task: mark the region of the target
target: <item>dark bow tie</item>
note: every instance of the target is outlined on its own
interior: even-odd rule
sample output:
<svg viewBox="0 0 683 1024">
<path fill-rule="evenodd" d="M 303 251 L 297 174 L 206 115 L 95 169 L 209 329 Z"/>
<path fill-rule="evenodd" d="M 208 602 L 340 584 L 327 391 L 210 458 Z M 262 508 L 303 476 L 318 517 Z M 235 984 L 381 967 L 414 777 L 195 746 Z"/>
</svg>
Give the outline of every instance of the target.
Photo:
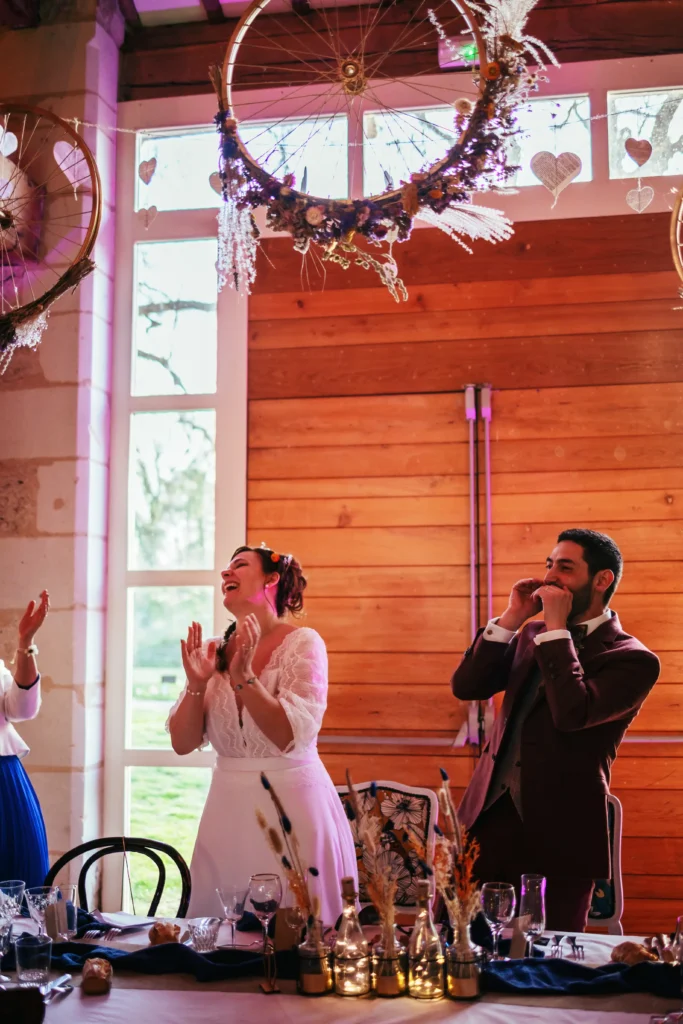
<svg viewBox="0 0 683 1024">
<path fill-rule="evenodd" d="M 567 627 L 568 628 L 576 649 L 580 650 L 583 646 L 584 641 L 587 634 L 588 628 L 586 624 L 578 624 Z"/>
</svg>

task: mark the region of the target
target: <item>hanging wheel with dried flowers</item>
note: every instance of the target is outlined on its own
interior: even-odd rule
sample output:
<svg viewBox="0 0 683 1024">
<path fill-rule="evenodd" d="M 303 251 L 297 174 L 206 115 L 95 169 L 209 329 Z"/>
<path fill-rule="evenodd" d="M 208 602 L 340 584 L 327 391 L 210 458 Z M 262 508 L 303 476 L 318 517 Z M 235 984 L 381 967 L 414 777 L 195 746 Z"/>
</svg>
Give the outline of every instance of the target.
<svg viewBox="0 0 683 1024">
<path fill-rule="evenodd" d="M 514 110 L 536 86 L 537 74 L 528 65 L 544 68 L 544 59 L 554 60 L 542 43 L 525 34 L 526 18 L 537 0 L 490 0 L 485 6 L 462 0 L 375 0 L 351 6 L 347 0 L 296 0 L 283 11 L 277 0 L 255 0 L 241 18 L 230 40 L 222 70 L 214 69 L 212 78 L 220 101 L 216 122 L 221 135 L 220 171 L 224 201 L 219 232 L 219 273 L 240 288 L 253 282 L 257 232 L 252 211 L 264 205 L 268 227 L 291 234 L 296 250 L 349 266 L 351 262 L 376 271 L 397 300 L 406 295 L 392 251 L 393 244 L 408 239 L 416 216 L 442 229 L 462 244 L 461 235 L 495 241 L 510 236 L 511 224 L 499 211 L 472 203 L 473 193 L 504 186 L 512 170 L 506 159 L 506 142 L 517 131 Z M 442 72 L 438 57 L 456 57 L 472 74 L 454 75 Z M 362 145 L 362 161 L 355 161 L 352 154 Z M 363 164 L 363 173 L 346 173 Z"/>
<path fill-rule="evenodd" d="M 0 373 L 5 370 L 15 349 L 21 346 L 36 347 L 46 327 L 49 308 L 56 299 L 75 286 L 95 268 L 90 257 L 101 219 L 101 189 L 99 176 L 93 155 L 76 128 L 50 111 L 36 107 L 0 102 Z"/>
</svg>

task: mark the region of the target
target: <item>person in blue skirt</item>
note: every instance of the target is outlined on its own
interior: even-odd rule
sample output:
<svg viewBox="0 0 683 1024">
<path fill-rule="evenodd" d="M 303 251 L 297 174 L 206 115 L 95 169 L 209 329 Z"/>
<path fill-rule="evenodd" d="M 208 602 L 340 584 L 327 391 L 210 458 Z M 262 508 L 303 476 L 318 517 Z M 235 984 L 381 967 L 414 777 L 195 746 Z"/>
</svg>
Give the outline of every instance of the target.
<svg viewBox="0 0 683 1024">
<path fill-rule="evenodd" d="M 11 723 L 35 719 L 41 706 L 40 677 L 37 665 L 38 649 L 34 642 L 36 635 L 46 618 L 49 608 L 48 591 L 43 591 L 38 602 L 31 601 L 18 626 L 18 644 L 12 665 L 13 675 L 0 659 L 0 879 L 15 879 L 24 881 L 27 887 L 43 885 L 49 866 L 49 860 L 45 826 L 37 797 L 21 761 L 29 749 Z"/>
</svg>

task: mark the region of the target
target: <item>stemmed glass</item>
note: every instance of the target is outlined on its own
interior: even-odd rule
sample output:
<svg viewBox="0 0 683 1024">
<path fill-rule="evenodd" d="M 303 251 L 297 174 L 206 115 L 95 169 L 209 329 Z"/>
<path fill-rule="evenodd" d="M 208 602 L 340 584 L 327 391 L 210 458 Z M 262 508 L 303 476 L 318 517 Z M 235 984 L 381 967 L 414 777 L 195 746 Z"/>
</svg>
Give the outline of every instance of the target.
<svg viewBox="0 0 683 1024">
<path fill-rule="evenodd" d="M 248 899 L 255 915 L 261 923 L 263 930 L 263 945 L 264 969 L 267 991 L 273 991 L 275 986 L 275 963 L 272 954 L 273 950 L 268 937 L 268 927 L 279 906 L 282 899 L 282 884 L 279 876 L 275 874 L 253 874 L 249 882 Z"/>
<path fill-rule="evenodd" d="M 237 886 L 229 886 L 215 889 L 223 909 L 224 915 L 231 928 L 231 945 L 235 946 L 235 925 L 242 918 L 247 897 L 248 890 Z"/>
<path fill-rule="evenodd" d="M 11 946 L 12 927 L 14 919 L 19 915 L 22 902 L 24 897 L 25 883 L 19 880 L 2 880 L 0 884 L 0 961 L 7 952 Z M 10 978 L 0 973 L 0 983 L 10 982 Z"/>
<path fill-rule="evenodd" d="M 521 879 L 520 907 L 519 912 L 520 924 L 527 941 L 526 956 L 531 957 L 533 938 L 541 935 L 545 929 L 545 904 L 546 878 L 539 874 L 522 874 Z"/>
<path fill-rule="evenodd" d="M 30 915 L 33 920 L 38 924 L 39 930 L 39 936 L 43 938 L 47 937 L 47 933 L 45 927 L 46 914 L 48 907 L 56 903 L 60 897 L 60 892 L 58 887 L 54 886 L 38 886 L 25 889 L 25 895 Z"/>
<path fill-rule="evenodd" d="M 499 940 L 504 927 L 513 917 L 516 905 L 516 897 L 513 884 L 499 882 L 489 882 L 482 885 L 481 898 L 482 910 L 494 936 L 493 961 L 505 959 L 499 955 Z"/>
</svg>

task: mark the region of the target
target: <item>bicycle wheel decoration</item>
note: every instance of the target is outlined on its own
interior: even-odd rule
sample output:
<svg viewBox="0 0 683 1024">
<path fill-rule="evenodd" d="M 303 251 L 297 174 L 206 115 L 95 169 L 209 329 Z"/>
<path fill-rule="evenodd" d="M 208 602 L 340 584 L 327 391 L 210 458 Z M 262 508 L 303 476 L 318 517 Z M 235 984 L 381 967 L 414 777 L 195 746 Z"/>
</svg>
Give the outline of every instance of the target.
<svg viewBox="0 0 683 1024">
<path fill-rule="evenodd" d="M 79 284 L 95 267 L 90 257 L 101 218 L 101 192 L 98 171 L 91 152 L 75 128 L 52 112 L 37 107 L 0 103 L 0 373 L 4 373 L 14 351 L 20 346 L 37 347 L 46 328 L 49 308 L 56 299 Z"/>
<path fill-rule="evenodd" d="M 416 216 L 443 230 L 465 247 L 462 236 L 494 242 L 511 236 L 513 226 L 500 211 L 472 203 L 474 193 L 503 188 L 516 168 L 507 164 L 506 143 L 516 133 L 515 110 L 537 87 L 544 61 L 557 62 L 542 42 L 525 34 L 525 23 L 536 0 L 489 0 L 488 5 L 457 0 L 372 0 L 367 6 L 348 8 L 343 0 L 298 0 L 284 13 L 267 13 L 271 0 L 254 0 L 241 18 L 230 40 L 222 69 L 211 69 L 220 106 L 215 120 L 221 137 L 220 178 L 224 203 L 219 218 L 219 276 L 238 288 L 247 288 L 254 281 L 258 233 L 252 211 L 264 205 L 268 227 L 291 234 L 295 249 L 347 267 L 353 263 L 377 272 L 396 300 L 407 295 L 393 253 L 393 243 L 408 240 Z M 459 77 L 442 74 L 437 54 L 455 48 L 452 40 L 463 37 L 471 42 L 460 49 L 461 63 L 472 68 L 471 96 Z M 277 121 L 278 97 L 265 102 L 249 85 L 285 86 L 289 104 L 286 115 Z M 344 165 L 349 147 L 363 146 L 363 182 L 349 181 Z"/>
<path fill-rule="evenodd" d="M 673 208 L 670 226 L 670 239 L 672 255 L 675 268 L 681 281 L 681 287 L 679 287 L 679 294 L 683 299 L 683 186 L 678 194 Z"/>
</svg>

